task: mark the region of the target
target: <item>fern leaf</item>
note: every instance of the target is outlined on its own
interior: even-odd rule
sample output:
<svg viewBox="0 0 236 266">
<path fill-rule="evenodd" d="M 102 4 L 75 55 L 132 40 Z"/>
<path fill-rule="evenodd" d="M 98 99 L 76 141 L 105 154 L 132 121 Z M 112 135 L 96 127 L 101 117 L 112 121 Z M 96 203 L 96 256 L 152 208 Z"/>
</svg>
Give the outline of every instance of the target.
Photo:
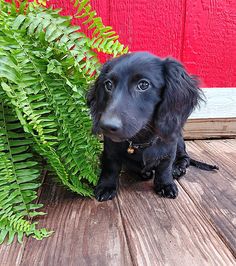
<svg viewBox="0 0 236 266">
<path fill-rule="evenodd" d="M 0 97 L 1 101 L 0 114 L 0 243 L 7 237 L 10 243 L 16 236 L 20 242 L 24 235 L 31 235 L 38 239 L 50 235 L 45 229 L 37 229 L 35 224 L 26 219 L 45 214 L 37 210 L 43 205 L 34 203 L 37 196 L 36 190 L 40 185 L 38 178 L 39 172 L 36 160 L 32 157 L 31 148 L 35 150 L 46 159 L 52 170 L 58 176 L 58 180 L 72 191 L 82 195 L 92 196 L 92 187 L 96 184 L 99 170 L 98 157 L 101 151 L 101 143 L 91 135 L 91 121 L 85 98 L 86 92 L 90 82 L 94 80 L 99 72 L 100 65 L 96 51 L 100 51 L 114 56 L 129 52 L 118 40 L 118 35 L 109 27 L 104 25 L 90 4 L 90 0 L 77 0 L 73 1 L 77 11 L 73 17 L 63 17 L 59 15 L 60 10 L 46 9 L 40 5 L 26 1 L 18 2 L 18 7 L 13 0 L 11 4 L 0 0 Z M 76 17 L 80 19 L 81 24 L 87 25 L 92 37 L 88 37 L 82 32 L 80 27 L 71 26 L 71 19 Z"/>
<path fill-rule="evenodd" d="M 39 170 L 37 166 L 37 162 L 33 161 L 33 156 L 29 151 L 29 143 L 32 143 L 30 136 L 22 132 L 21 126 L 12 112 L 9 107 L 5 106 L 3 102 L 0 105 L 0 243 L 2 243 L 8 235 L 8 243 L 12 243 L 16 235 L 20 243 L 24 235 L 29 235 L 45 237 L 49 235 L 49 232 L 41 233 L 41 230 L 36 229 L 35 224 L 25 219 L 25 216 L 29 218 L 35 216 L 43 214 L 35 210 L 41 207 L 41 205 L 30 203 L 37 198 L 36 190 L 40 184 L 38 181 L 39 174 Z M 14 124 L 14 130 L 8 125 L 11 125 Z M 26 145 L 24 140 L 28 140 Z M 20 142 L 15 142 L 16 140 Z"/>
<path fill-rule="evenodd" d="M 101 18 L 97 16 L 96 12 L 92 7 L 89 0 L 80 0 L 82 1 L 76 0 L 71 0 L 71 2 L 74 2 L 74 5 L 77 9 L 77 11 L 73 18 L 84 19 L 85 19 L 82 23 L 86 25 L 88 25 L 88 30 L 91 31 L 91 35 L 92 35 L 94 40 L 90 43 L 90 47 L 93 49 L 97 49 L 102 52 L 108 54 L 110 54 L 114 56 L 124 54 L 128 52 L 128 47 L 125 47 L 118 41 L 114 47 L 112 43 L 110 43 L 109 47 L 105 46 L 101 46 L 96 42 L 101 39 L 100 44 L 103 43 L 108 40 L 108 36 L 111 40 L 118 40 L 119 36 L 117 35 L 115 31 L 112 31 L 112 27 L 108 27 L 104 25 Z M 92 44 L 97 43 L 96 47 Z"/>
<path fill-rule="evenodd" d="M 33 44 L 31 35 L 27 40 L 29 32 L 23 22 L 24 34 L 24 42 L 18 33 L 7 34 L 7 40 L 19 48 L 12 52 L 5 49 L 5 54 L 9 62 L 8 65 L 4 64 L 3 68 L 8 70 L 10 64 L 13 70 L 17 69 L 18 80 L 14 80 L 15 84 L 10 80 L 11 84 L 1 83 L 2 87 L 14 108 L 18 118 L 23 126 L 25 131 L 31 134 L 35 143 L 38 143 L 35 147 L 40 154 L 44 156 L 57 174 L 61 182 L 72 190 L 83 195 L 90 196 L 92 191 L 88 184 L 96 184 L 98 169 L 97 164 L 100 145 L 94 145 L 92 152 L 88 152 L 90 145 L 98 141 L 94 141 L 90 131 L 91 123 L 85 101 L 86 86 L 84 85 L 80 88 L 84 87 L 82 94 L 77 92 L 79 89 L 77 79 L 87 85 L 85 77 L 87 71 L 91 69 L 85 67 L 83 76 L 77 66 L 73 71 L 74 75 L 70 78 L 63 72 L 71 63 L 72 57 L 67 57 L 60 62 L 54 58 L 54 54 L 52 49 L 47 49 L 46 55 L 39 49 L 35 47 L 33 53 L 31 48 Z M 62 151 L 58 145 L 59 141 L 64 147 Z M 60 56 L 64 56 L 66 53 L 63 48 Z M 84 137 L 77 137 L 79 131 Z M 30 23 L 26 23 L 30 28 Z M 73 116 L 70 115 L 73 110 Z M 36 95 L 40 90 L 40 94 Z"/>
</svg>

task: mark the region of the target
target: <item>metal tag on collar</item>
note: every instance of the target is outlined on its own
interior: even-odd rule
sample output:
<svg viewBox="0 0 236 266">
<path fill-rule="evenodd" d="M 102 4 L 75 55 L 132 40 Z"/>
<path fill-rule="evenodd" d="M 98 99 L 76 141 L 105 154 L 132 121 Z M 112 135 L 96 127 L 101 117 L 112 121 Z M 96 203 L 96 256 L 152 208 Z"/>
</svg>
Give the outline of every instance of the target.
<svg viewBox="0 0 236 266">
<path fill-rule="evenodd" d="M 132 141 L 127 141 L 129 142 L 129 146 L 127 150 L 127 151 L 129 154 L 133 154 L 135 151 L 135 149 L 132 145 Z"/>
</svg>

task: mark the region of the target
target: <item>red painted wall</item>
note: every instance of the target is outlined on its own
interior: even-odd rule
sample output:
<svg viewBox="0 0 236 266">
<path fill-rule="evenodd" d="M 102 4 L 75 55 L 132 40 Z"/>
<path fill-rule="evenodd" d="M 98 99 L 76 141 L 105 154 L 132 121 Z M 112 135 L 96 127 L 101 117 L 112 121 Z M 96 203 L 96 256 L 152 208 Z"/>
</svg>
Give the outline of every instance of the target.
<svg viewBox="0 0 236 266">
<path fill-rule="evenodd" d="M 120 36 L 120 41 L 129 46 L 130 51 L 146 50 L 163 57 L 167 56 L 171 56 L 175 57 L 184 63 L 188 71 L 199 76 L 202 81 L 202 86 L 207 87 L 236 87 L 236 0 L 130 0 L 91 0 L 91 4 L 102 18 L 105 24 L 112 26 Z M 69 0 L 50 0 L 47 4 L 56 7 L 63 7 L 63 14 L 73 14 L 75 10 Z M 74 21 L 75 24 L 79 22 Z"/>
</svg>

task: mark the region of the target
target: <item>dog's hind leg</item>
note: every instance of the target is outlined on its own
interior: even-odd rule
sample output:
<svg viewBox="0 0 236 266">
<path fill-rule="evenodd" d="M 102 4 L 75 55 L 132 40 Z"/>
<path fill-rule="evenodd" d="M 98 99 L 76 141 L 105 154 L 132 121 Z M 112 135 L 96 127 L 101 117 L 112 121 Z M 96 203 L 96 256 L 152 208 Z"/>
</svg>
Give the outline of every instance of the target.
<svg viewBox="0 0 236 266">
<path fill-rule="evenodd" d="M 178 179 L 184 175 L 186 174 L 186 170 L 190 165 L 198 168 L 203 170 L 210 171 L 218 170 L 220 168 L 219 167 L 215 165 L 211 165 L 200 161 L 195 160 L 189 157 L 188 153 L 186 152 L 186 148 L 183 137 L 181 136 L 178 141 L 176 156 L 175 160 L 173 164 L 172 171 L 173 178 Z"/>
<path fill-rule="evenodd" d="M 178 141 L 177 147 L 176 156 L 175 160 L 173 164 L 172 171 L 173 178 L 178 179 L 184 175 L 186 174 L 186 169 L 189 167 L 190 163 L 190 158 L 186 151 L 186 148 L 183 137 L 181 136 Z"/>
<path fill-rule="evenodd" d="M 124 170 L 129 174 L 136 177 L 138 180 L 139 181 L 147 181 L 153 178 L 154 176 L 154 171 L 152 170 L 144 172 L 142 172 L 142 171 L 144 167 L 141 162 L 139 162 L 128 160 L 124 166 Z"/>
</svg>

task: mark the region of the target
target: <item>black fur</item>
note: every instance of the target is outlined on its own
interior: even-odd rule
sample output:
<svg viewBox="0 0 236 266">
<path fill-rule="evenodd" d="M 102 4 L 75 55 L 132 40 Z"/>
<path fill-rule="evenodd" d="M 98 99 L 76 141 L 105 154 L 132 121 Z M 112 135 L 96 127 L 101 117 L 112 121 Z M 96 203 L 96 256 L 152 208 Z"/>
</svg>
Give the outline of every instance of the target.
<svg viewBox="0 0 236 266">
<path fill-rule="evenodd" d="M 98 78 L 90 90 L 87 98 L 93 120 L 93 134 L 103 133 L 104 137 L 104 149 L 101 162 L 102 169 L 100 178 L 95 190 L 95 197 L 100 201 L 111 199 L 117 194 L 118 177 L 122 167 L 136 174 L 144 180 L 154 177 L 154 189 L 160 195 L 171 198 L 175 198 L 179 192 L 173 178 L 178 178 L 186 173 L 186 168 L 191 164 L 209 170 L 217 169 L 215 167 L 190 159 L 185 149 L 185 145 L 182 135 L 182 128 L 188 117 L 201 100 L 202 93 L 198 86 L 197 78 L 188 74 L 180 63 L 172 58 L 162 59 L 145 52 L 138 52 L 121 56 L 105 63 Z M 135 150 L 134 154 L 128 154 L 129 141 L 135 144 L 151 143 L 150 146 Z"/>
</svg>

